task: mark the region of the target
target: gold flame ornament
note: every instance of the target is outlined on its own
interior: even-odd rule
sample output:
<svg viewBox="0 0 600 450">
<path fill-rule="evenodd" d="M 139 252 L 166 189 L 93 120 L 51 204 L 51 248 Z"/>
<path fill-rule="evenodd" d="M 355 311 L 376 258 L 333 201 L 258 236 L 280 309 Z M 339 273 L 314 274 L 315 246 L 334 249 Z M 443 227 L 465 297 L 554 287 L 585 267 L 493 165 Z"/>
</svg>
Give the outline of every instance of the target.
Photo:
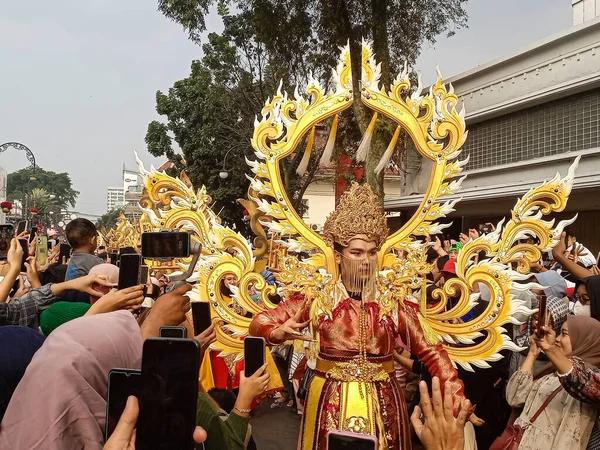
<svg viewBox="0 0 600 450">
<path fill-rule="evenodd" d="M 429 309 L 425 303 L 426 276 L 432 269 L 426 262 L 427 243 L 415 238 L 436 234 L 448 226 L 437 222 L 453 211 L 458 200 L 443 200 L 449 195 L 458 192 L 465 177 L 458 178 L 469 159 L 457 160 L 467 135 L 463 110 L 457 110 L 458 99 L 451 86 L 444 85 L 441 76 L 426 94 L 420 86 L 412 88 L 406 66 L 389 87 L 379 86 L 380 70 L 369 42 L 363 41 L 361 87 L 353 87 L 349 47 L 343 47 L 332 77 L 334 89 L 327 94 L 316 79 L 309 80 L 304 98 L 297 87 L 292 98 L 280 89 L 266 102 L 256 123 L 251 142 L 257 159 L 247 162 L 252 173 L 248 200 L 257 206 L 248 209 L 254 217 L 261 213 L 260 223 L 273 235 L 281 236 L 277 243 L 287 247 L 287 254 L 280 259 L 278 280 L 285 284 L 285 294 L 303 293 L 311 303 L 312 331 L 320 316 L 331 314 L 335 304 L 334 288 L 339 276 L 328 228 L 323 236 L 309 227 L 293 208 L 281 178 L 280 162 L 298 151 L 298 146 L 316 125 L 333 121 L 327 147 L 333 148 L 339 113 L 352 105 L 354 88 L 361 88 L 360 100 L 373 112 L 373 121 L 382 116 L 395 122 L 397 129 L 379 166 L 384 166 L 395 146 L 398 130 L 402 129 L 411 137 L 418 152 L 433 163 L 428 187 L 417 211 L 401 229 L 388 236 L 384 222 L 374 225 L 370 233 L 378 243 L 377 299 L 382 317 L 394 317 L 406 300 L 420 303 L 419 321 L 430 343 L 441 342 L 454 363 L 470 370 L 471 366 L 488 367 L 488 362 L 498 360 L 502 349 L 519 349 L 509 339 L 503 325 L 518 322 L 513 315 L 533 313 L 513 294 L 532 286 L 513 283 L 527 277 L 530 264 L 540 259 L 541 252 L 551 249 L 570 220 L 558 223 L 542 220 L 545 215 L 564 210 L 572 186 L 577 159 L 564 179 L 559 176 L 528 192 L 517 203 L 508 222 L 499 224 L 494 232 L 469 241 L 458 254 L 456 266 L 457 276 L 432 294 L 440 301 Z M 213 318 L 221 324 L 214 348 L 229 354 L 241 355 L 243 348 L 241 337 L 247 334 L 251 319 L 239 313 L 239 309 L 255 314 L 275 307 L 268 298 L 276 289 L 267 285 L 262 277 L 250 243 L 239 234 L 223 226 L 210 207 L 210 199 L 204 187 L 196 190 L 182 181 L 155 170 L 146 171 L 139 162 L 147 193 L 141 203 L 149 222 L 156 228 L 181 228 L 191 232 L 203 245 L 202 257 L 195 271 L 192 299 L 210 301 Z M 240 280 L 233 299 L 239 308 L 233 308 L 220 293 L 220 281 L 231 272 Z M 481 314 L 466 322 L 459 320 L 480 301 L 477 286 L 482 284 L 490 290 L 490 298 Z M 519 244 L 526 234 L 537 236 L 539 244 Z M 366 137 L 361 144 L 361 159 L 368 155 L 370 138 Z M 261 295 L 257 303 L 249 296 L 250 286 Z M 486 258 L 474 262 L 479 252 L 485 252 Z M 299 252 L 309 254 L 309 258 L 299 259 Z M 452 307 L 447 300 L 451 297 L 457 300 Z"/>
</svg>

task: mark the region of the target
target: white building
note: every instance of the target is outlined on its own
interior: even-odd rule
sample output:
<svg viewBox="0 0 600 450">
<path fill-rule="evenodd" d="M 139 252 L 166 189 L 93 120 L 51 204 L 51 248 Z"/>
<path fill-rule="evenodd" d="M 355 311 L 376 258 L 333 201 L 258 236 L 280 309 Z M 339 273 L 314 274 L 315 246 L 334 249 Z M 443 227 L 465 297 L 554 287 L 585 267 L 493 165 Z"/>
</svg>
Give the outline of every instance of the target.
<svg viewBox="0 0 600 450">
<path fill-rule="evenodd" d="M 469 155 L 470 159 L 465 171 L 467 178 L 457 196 L 463 199 L 450 219 L 457 225 L 459 216 L 470 216 L 472 225 L 497 220 L 509 213 L 517 198 L 532 187 L 552 178 L 558 170 L 563 176 L 577 155 L 582 157 L 566 212 L 554 216 L 559 220 L 579 213 L 579 219 L 571 228 L 581 242 L 594 251 L 600 250 L 600 238 L 595 229 L 600 216 L 600 0 L 572 0 L 574 25 L 570 28 L 526 47 L 508 56 L 482 65 L 449 79 L 459 98 L 459 105 L 464 103 L 469 134 L 462 151 L 461 159 Z M 399 221 L 390 226 L 397 228 L 410 218 L 422 200 L 430 176 L 432 163 L 424 158 L 420 169 L 404 177 L 402 185 L 394 191 L 401 193 L 385 198 L 385 210 L 400 212 Z"/>
<path fill-rule="evenodd" d="M 110 211 L 114 209 L 119 208 L 124 206 L 124 189 L 121 187 L 107 187 L 107 211 Z"/>
</svg>

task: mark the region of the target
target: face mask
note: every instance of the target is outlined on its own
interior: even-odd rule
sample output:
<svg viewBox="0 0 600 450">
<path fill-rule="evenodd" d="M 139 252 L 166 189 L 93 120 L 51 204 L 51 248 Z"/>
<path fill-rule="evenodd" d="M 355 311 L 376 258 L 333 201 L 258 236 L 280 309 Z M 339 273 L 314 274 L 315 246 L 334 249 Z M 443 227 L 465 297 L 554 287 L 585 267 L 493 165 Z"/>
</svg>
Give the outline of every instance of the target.
<svg viewBox="0 0 600 450">
<path fill-rule="evenodd" d="M 587 316 L 589 317 L 591 316 L 591 312 L 590 305 L 584 305 L 582 304 L 578 301 L 576 301 L 574 305 L 573 311 L 575 315 L 583 316 Z"/>
</svg>

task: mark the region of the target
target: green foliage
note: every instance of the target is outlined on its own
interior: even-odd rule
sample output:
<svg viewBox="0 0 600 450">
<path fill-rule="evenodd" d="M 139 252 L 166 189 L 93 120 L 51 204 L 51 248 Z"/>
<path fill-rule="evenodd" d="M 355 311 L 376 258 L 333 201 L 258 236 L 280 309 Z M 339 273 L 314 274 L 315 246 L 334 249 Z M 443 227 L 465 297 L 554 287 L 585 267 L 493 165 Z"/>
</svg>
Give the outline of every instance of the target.
<svg viewBox="0 0 600 450">
<path fill-rule="evenodd" d="M 53 203 L 58 210 L 70 206 L 74 208 L 79 192 L 73 189 L 71 180 L 68 173 L 57 173 L 37 168 L 35 172 L 31 169 L 22 169 L 8 174 L 7 181 L 7 198 L 12 201 L 16 199 L 24 201 L 27 196 L 33 189 L 38 188 L 43 189 L 46 193 L 54 195 Z M 33 176 L 35 176 L 34 180 L 29 179 Z"/>
<path fill-rule="evenodd" d="M 350 44 L 354 86 L 359 86 L 360 68 L 360 43 L 362 38 L 372 40 L 377 59 L 381 64 L 381 83 L 387 86 L 406 61 L 410 66 L 416 62 L 424 43 L 433 44 L 439 36 L 450 36 L 459 28 L 467 26 L 467 14 L 464 7 L 466 0 L 309 0 L 233 0 L 219 3 L 218 8 L 226 25 L 223 36 L 209 35 L 207 44 L 203 47 L 205 56 L 201 64 L 205 68 L 213 71 L 213 83 L 223 83 L 225 90 L 249 86 L 248 97 L 255 98 L 257 87 L 262 98 L 273 93 L 279 78 L 301 85 L 305 84 L 311 72 L 330 88 L 331 68 L 336 66 L 340 46 Z M 198 43 L 205 28 L 204 17 L 212 1 L 170 0 L 159 2 L 159 9 L 168 17 L 183 25 L 192 40 Z M 341 145 L 336 150 L 352 155 L 370 119 L 370 114 L 358 100 L 359 90 L 355 88 L 354 117 L 341 121 L 338 136 Z M 388 143 L 390 133 L 385 123 L 375 133 L 366 166 L 367 180 L 379 196 L 383 198 L 383 172 L 377 177 L 373 171 Z M 254 105 L 253 100 L 236 108 L 240 115 L 245 118 L 248 112 L 242 108 Z M 240 53 L 250 59 L 240 73 Z M 153 141 L 157 147 L 166 146 L 166 141 L 162 133 L 162 140 Z M 221 97 L 209 97 L 210 101 L 229 103 Z M 171 120 L 169 127 L 180 145 L 176 130 L 171 129 Z M 237 12 L 229 16 L 229 7 Z M 227 122 L 224 126 L 234 126 L 235 122 Z M 232 83 L 233 73 L 236 77 Z"/>
<path fill-rule="evenodd" d="M 107 231 L 115 226 L 120 215 L 124 212 L 124 208 L 115 208 L 99 217 L 96 222 L 96 225 L 99 230 L 103 230 Z"/>
</svg>

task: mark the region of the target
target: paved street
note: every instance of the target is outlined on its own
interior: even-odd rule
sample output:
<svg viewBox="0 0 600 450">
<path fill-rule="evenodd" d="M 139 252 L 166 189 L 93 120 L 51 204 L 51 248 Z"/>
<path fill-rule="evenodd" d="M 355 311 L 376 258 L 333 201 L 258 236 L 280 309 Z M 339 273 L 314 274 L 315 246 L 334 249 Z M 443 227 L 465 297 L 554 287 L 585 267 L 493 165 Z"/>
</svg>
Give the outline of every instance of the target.
<svg viewBox="0 0 600 450">
<path fill-rule="evenodd" d="M 301 417 L 293 413 L 291 408 L 285 407 L 270 409 L 272 399 L 268 399 L 259 406 L 253 413 L 250 422 L 253 428 L 253 435 L 257 445 L 257 450 L 296 450 L 301 422 Z"/>
</svg>

